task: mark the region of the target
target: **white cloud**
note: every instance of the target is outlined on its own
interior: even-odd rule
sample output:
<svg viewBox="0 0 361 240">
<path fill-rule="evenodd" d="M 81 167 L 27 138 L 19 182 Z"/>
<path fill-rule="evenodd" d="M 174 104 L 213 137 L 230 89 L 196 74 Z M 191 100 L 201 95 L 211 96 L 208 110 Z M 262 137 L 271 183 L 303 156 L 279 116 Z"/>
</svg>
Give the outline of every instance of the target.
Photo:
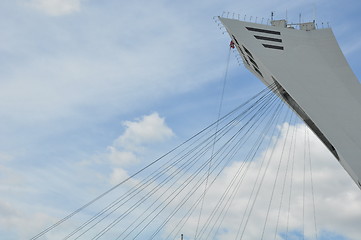
<svg viewBox="0 0 361 240">
<path fill-rule="evenodd" d="M 0 230 L 14 233 L 15 238 L 20 239 L 27 239 L 31 235 L 35 235 L 36 231 L 33 230 L 44 228 L 49 225 L 49 223 L 53 222 L 57 219 L 46 214 L 39 212 L 32 213 L 28 211 L 21 211 L 18 207 L 15 202 L 9 203 L 11 202 L 0 201 Z M 10 236 L 4 235 L 5 238 Z M 26 206 L 30 208 L 32 207 Z"/>
<path fill-rule="evenodd" d="M 31 0 L 28 4 L 28 5 L 45 13 L 49 15 L 56 16 L 64 15 L 79 11 L 81 6 L 81 1 L 83 0 Z"/>
<path fill-rule="evenodd" d="M 112 172 L 110 178 L 110 183 L 114 185 L 115 185 L 123 181 L 129 177 L 127 171 L 121 168 L 114 168 Z"/>
<path fill-rule="evenodd" d="M 319 231 L 324 230 L 337 233 L 355 240 L 359 239 L 359 229 L 356 222 L 361 218 L 361 194 L 355 183 L 351 179 L 330 153 L 314 134 L 310 134 L 310 142 L 312 154 L 311 158 L 313 162 L 313 175 L 317 222 Z M 278 164 L 282 151 L 284 141 L 286 141 L 286 146 L 289 146 L 291 139 L 289 135 L 286 139 L 287 123 L 282 128 L 282 135 L 277 144 L 273 154 L 272 161 L 265 179 L 247 230 L 245 231 L 246 239 L 259 239 L 259 235 L 260 231 L 259 226 L 263 224 L 265 215 L 270 197 L 270 190 L 273 186 L 273 180 L 276 175 Z M 296 230 L 300 231 L 302 228 L 303 170 L 304 154 L 304 139 L 305 125 L 297 126 L 297 143 L 295 155 L 295 166 L 293 176 L 293 192 L 291 205 L 290 226 L 290 230 Z M 241 190 L 239 195 L 231 208 L 230 213 L 240 212 L 239 215 L 229 215 L 232 217 L 226 222 L 231 229 L 237 226 L 242 210 L 241 208 L 246 206 L 238 203 L 246 203 L 251 191 L 252 182 L 257 174 L 260 158 L 251 168 L 247 178 Z M 277 185 L 265 235 L 267 239 L 274 234 L 278 213 L 278 206 L 281 194 L 281 186 L 283 181 L 286 159 L 281 166 L 281 172 Z M 306 198 L 305 207 L 306 211 L 305 220 L 305 232 L 306 236 L 312 239 L 314 235 L 312 200 L 311 194 L 309 168 L 307 161 L 306 164 Z M 222 174 L 222 178 L 213 188 L 216 195 L 229 180 L 229 176 L 233 176 L 241 163 L 235 163 Z M 287 204 L 288 198 L 283 199 L 283 206 L 279 223 L 279 232 L 285 232 L 286 228 Z M 286 196 L 290 182 L 287 179 L 285 194 Z M 222 239 L 227 239 L 231 233 L 227 233 Z M 291 132 L 296 128 L 292 125 L 289 131 Z"/>
<path fill-rule="evenodd" d="M 139 160 L 136 155 L 132 152 L 128 151 L 120 151 L 113 146 L 109 146 L 108 149 L 108 153 L 110 150 L 110 152 L 108 156 L 110 161 L 115 165 L 125 167 L 129 165 L 136 164 L 140 161 Z"/>
<path fill-rule="evenodd" d="M 333 156 L 312 132 L 310 138 L 312 166 L 318 235 L 329 232 L 344 236 L 352 240 L 359 240 L 359 226 L 358 221 L 361 217 L 361 194 L 355 183 L 351 179 Z M 288 153 L 291 142 L 291 134 L 286 137 L 286 133 L 288 124 L 284 124 L 281 129 L 282 134 L 274 149 L 273 156 L 243 237 L 243 239 L 255 240 L 260 238 L 268 207 L 275 177 L 278 170 L 278 163 L 283 152 L 283 158 L 267 224 L 264 239 L 273 239 L 275 232 L 281 195 L 282 185 L 285 181 L 285 187 L 278 227 L 278 234 L 286 232 L 287 225 L 288 201 L 290 182 L 290 165 L 286 180 L 284 179 Z M 305 227 L 305 235 L 307 239 L 313 239 L 315 234 L 313 216 L 313 208 L 308 158 L 306 158 L 305 213 L 305 221 L 303 226 L 303 189 L 304 140 L 305 125 L 290 126 L 289 133 L 295 131 L 297 137 L 295 155 L 295 161 L 293 175 L 293 184 L 291 200 L 291 207 L 289 225 L 289 233 L 296 231 L 302 232 L 302 228 Z M 252 163 L 238 193 L 231 206 L 222 226 L 223 231 L 218 235 L 218 239 L 234 239 L 244 212 L 259 170 L 263 156 Z M 231 179 L 242 164 L 242 162 L 234 162 L 224 170 L 207 194 L 204 204 L 200 226 L 204 226 L 207 218 L 211 213 L 218 200 L 228 185 Z M 183 233 L 187 233 L 187 237 L 192 237 L 196 229 L 200 208 L 199 204 L 197 209 L 182 230 Z M 196 197 L 200 195 L 204 188 L 202 187 L 186 205 L 179 216 L 174 218 L 165 228 L 165 236 L 176 226 L 181 216 L 186 213 Z M 163 192 L 166 188 L 170 188 L 170 192 L 178 186 L 164 186 L 157 195 L 163 199 L 168 195 Z M 181 193 L 171 204 L 170 211 L 182 200 L 185 193 Z M 266 156 L 271 154 L 271 149 L 268 149 Z M 287 147 L 283 150 L 284 141 Z"/>
<path fill-rule="evenodd" d="M 108 146 L 106 155 L 107 161 L 109 161 L 113 170 L 110 177 L 110 184 L 116 184 L 128 177 L 128 174 L 126 168 L 137 164 L 141 161 L 143 152 L 146 151 L 146 145 L 155 145 L 153 144 L 163 142 L 174 136 L 172 129 L 167 126 L 164 118 L 160 117 L 158 113 L 153 113 L 151 114 L 142 116 L 142 117 L 133 121 L 126 121 L 122 123 L 125 128 L 124 133 L 114 141 L 113 146 Z"/>
<path fill-rule="evenodd" d="M 359 240 L 359 230 L 358 221 L 361 217 L 361 195 L 359 189 L 332 155 L 314 134 L 310 133 L 310 140 L 316 210 L 316 214 L 318 229 L 318 235 L 333 233 L 344 236 L 352 240 Z M 283 156 L 288 156 L 289 151 L 293 151 L 291 147 L 291 133 L 295 133 L 296 138 L 295 157 L 289 226 L 289 234 L 295 231 L 302 232 L 303 224 L 303 172 L 305 137 L 305 125 L 294 126 L 284 123 L 280 128 L 281 136 L 274 149 L 273 156 L 258 197 L 246 229 L 243 238 L 253 240 L 259 239 L 270 199 L 270 193 L 278 167 L 278 163 L 283 151 Z M 224 220 L 221 233 L 217 237 L 221 240 L 234 239 L 244 212 L 264 155 L 269 156 L 272 150 L 270 148 L 252 163 L 238 193 L 229 209 L 227 216 Z M 152 114 L 133 121 L 127 121 L 125 125 L 126 131 L 117 139 L 130 140 L 134 143 L 141 144 L 152 142 L 150 136 L 154 136 L 157 141 L 163 141 L 171 136 L 170 131 L 158 114 Z M 285 182 L 285 189 L 278 227 L 278 234 L 286 232 L 287 224 L 290 168 L 286 180 L 284 180 L 287 158 L 284 157 L 281 165 L 280 172 L 265 233 L 265 239 L 273 238 L 278 216 L 278 207 L 280 203 L 282 183 Z M 234 162 L 223 171 L 207 194 L 203 210 L 200 226 L 203 226 L 207 218 L 211 213 L 215 205 L 240 166 L 243 162 Z M 133 152 L 111 146 L 107 149 L 110 153 L 109 158 L 113 164 L 109 179 L 110 184 L 115 185 L 129 177 L 127 170 L 123 167 L 139 160 L 138 152 Z M 305 224 L 305 232 L 306 238 L 312 239 L 315 234 L 313 218 L 313 210 L 308 159 L 306 159 Z M 197 224 L 200 205 L 196 210 L 182 230 L 189 237 L 194 235 Z M 171 185 L 164 185 L 158 191 L 154 198 L 159 198 L 157 204 L 161 203 L 168 196 L 164 192 L 167 188 L 170 192 L 178 187 L 178 183 Z M 166 236 L 177 224 L 180 216 L 176 216 L 164 229 Z M 169 205 L 175 207 L 182 200 L 183 192 Z M 128 187 L 134 186 L 141 178 L 135 178 L 126 183 Z M 144 195 L 149 190 L 160 186 L 154 181 L 144 191 Z M 157 131 L 148 129 L 149 125 L 153 128 L 166 129 L 165 134 L 156 133 Z M 182 217 L 192 204 L 192 200 L 180 211 Z M 200 187 L 198 192 L 191 197 L 198 197 L 205 188 Z M 138 206 L 137 212 L 142 213 L 142 207 Z M 147 129 L 146 134 L 141 130 L 143 126 Z M 179 182 L 190 176 L 186 174 Z M 121 140 L 119 145 L 127 147 Z M 285 135 L 289 126 L 289 136 Z M 285 143 L 286 150 L 282 151 Z"/>
<path fill-rule="evenodd" d="M 323 231 L 336 233 L 345 236 L 352 240 L 358 240 L 359 232 L 358 220 L 361 216 L 361 195 L 357 187 L 329 152 L 312 133 L 309 141 L 312 147 L 313 175 L 315 189 L 316 210 L 319 235 Z M 283 142 L 286 141 L 286 146 L 290 144 L 290 136 L 286 137 L 286 131 L 288 124 L 284 124 L 280 129 L 282 133 L 274 151 L 273 158 L 245 233 L 244 237 L 251 240 L 258 239 L 264 220 L 265 213 L 267 209 L 274 177 L 277 171 L 278 160 L 282 152 Z M 220 240 L 234 239 L 240 221 L 252 189 L 253 183 L 258 172 L 262 156 L 251 165 L 251 166 L 240 190 L 229 210 L 228 214 L 224 221 L 223 232 L 218 236 Z M 297 131 L 297 143 L 295 157 L 294 180 L 289 230 L 293 231 L 302 229 L 302 191 L 304 144 L 304 136 L 305 128 L 303 125 L 298 127 L 290 126 L 289 132 Z M 241 162 L 234 162 L 221 174 L 207 195 L 205 202 L 200 226 L 202 226 L 221 195 L 241 164 Z M 129 164 L 135 160 L 132 152 L 117 150 L 112 146 L 107 149 L 114 154 L 113 165 L 109 179 L 110 183 L 114 185 L 128 178 L 130 174 L 121 166 Z M 281 170 L 278 186 L 276 190 L 275 201 L 271 210 L 265 236 L 273 238 L 275 226 L 278 214 L 278 206 L 280 198 L 280 185 L 283 181 L 283 174 Z M 306 200 L 306 222 L 305 229 L 306 236 L 312 238 L 314 234 L 314 226 L 312 214 L 312 200 L 310 196 L 309 174 L 307 171 Z M 188 238 L 194 234 L 198 219 L 198 214 L 193 214 L 183 229 L 183 233 L 187 233 Z M 285 196 L 279 225 L 279 232 L 286 232 L 287 198 Z M 11 217 L 6 222 L 3 218 L 4 224 L 11 224 L 13 229 L 19 229 L 17 221 L 21 222 L 18 218 Z M 162 191 L 168 188 L 173 189 L 178 186 L 164 186 L 159 191 L 157 197 L 164 199 L 166 195 L 162 196 Z M 136 178 L 128 182 L 127 187 L 133 186 L 140 180 Z M 174 206 L 182 200 L 181 195 L 170 205 Z M 172 230 L 174 225 L 169 224 L 164 228 L 166 232 Z M 141 124 L 146 117 L 145 116 L 131 123 Z M 287 181 L 285 195 L 287 196 L 290 181 Z M 40 222 L 44 223 L 45 216 L 38 216 Z M 149 189 L 159 185 L 155 182 L 149 186 Z M 179 219 L 175 218 L 171 224 L 176 224 Z M 285 159 L 280 170 L 285 169 Z M 141 207 L 137 207 L 137 213 L 142 211 Z M 36 229 L 42 229 L 38 226 L 32 226 Z M 146 141 L 142 142 L 149 142 L 149 138 L 145 137 Z M 184 206 L 191 206 L 190 202 Z M 199 191 L 204 191 L 202 186 Z M 121 159 L 127 159 L 122 163 Z M 29 233 L 29 229 L 23 231 Z M 139 134 L 141 140 L 143 135 Z M 132 124 L 126 126 L 133 126 Z M 199 209 L 195 213 L 199 212 Z"/>
<path fill-rule="evenodd" d="M 166 125 L 164 118 L 160 117 L 158 113 L 152 113 L 152 114 L 144 116 L 134 121 L 127 121 L 123 122 L 123 126 L 126 128 L 124 134 L 119 137 L 115 142 L 115 145 L 119 146 L 125 149 L 132 150 L 138 150 L 142 145 L 162 142 L 170 138 L 174 135 L 173 131 Z"/>
</svg>

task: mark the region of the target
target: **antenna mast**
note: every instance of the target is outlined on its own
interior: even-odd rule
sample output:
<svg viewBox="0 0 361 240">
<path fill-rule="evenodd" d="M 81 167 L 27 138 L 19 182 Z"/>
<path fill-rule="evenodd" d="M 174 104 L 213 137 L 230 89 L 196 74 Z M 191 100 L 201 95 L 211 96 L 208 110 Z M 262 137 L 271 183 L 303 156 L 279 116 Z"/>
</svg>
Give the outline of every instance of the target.
<svg viewBox="0 0 361 240">
<path fill-rule="evenodd" d="M 317 15 L 316 10 L 316 5 L 314 2 L 313 7 L 313 20 L 316 21 L 316 13 Z"/>
</svg>

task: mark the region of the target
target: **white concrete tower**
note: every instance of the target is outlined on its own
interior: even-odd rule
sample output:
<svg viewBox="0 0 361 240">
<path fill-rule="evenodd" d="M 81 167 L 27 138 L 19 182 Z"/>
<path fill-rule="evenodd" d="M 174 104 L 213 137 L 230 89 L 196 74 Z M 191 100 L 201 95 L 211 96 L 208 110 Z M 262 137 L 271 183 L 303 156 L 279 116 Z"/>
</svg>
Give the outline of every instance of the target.
<svg viewBox="0 0 361 240">
<path fill-rule="evenodd" d="M 361 189 L 361 85 L 349 66 L 343 54 L 340 49 L 331 29 L 316 29 L 314 22 L 291 25 L 284 20 L 271 21 L 271 25 L 260 24 L 219 17 L 220 20 L 225 27 L 243 60 L 245 67 L 267 85 L 276 83 L 281 96 L 298 114 L 328 148 Z"/>
</svg>

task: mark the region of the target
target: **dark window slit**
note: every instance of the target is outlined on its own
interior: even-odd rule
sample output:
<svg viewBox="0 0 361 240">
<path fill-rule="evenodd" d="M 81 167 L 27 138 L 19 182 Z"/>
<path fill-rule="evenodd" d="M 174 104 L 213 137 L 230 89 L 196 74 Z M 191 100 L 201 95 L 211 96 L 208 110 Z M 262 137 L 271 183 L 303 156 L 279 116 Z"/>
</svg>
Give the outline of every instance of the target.
<svg viewBox="0 0 361 240">
<path fill-rule="evenodd" d="M 255 66 L 258 68 L 259 68 L 256 62 L 251 58 L 249 59 L 254 65 Z"/>
<path fill-rule="evenodd" d="M 258 70 L 260 69 L 258 69 L 254 66 L 253 65 L 254 70 L 261 76 L 263 77 L 262 73 Z"/>
<path fill-rule="evenodd" d="M 284 50 L 284 47 L 283 46 L 279 46 L 266 44 L 261 44 L 266 48 L 268 48 L 280 50 Z"/>
<path fill-rule="evenodd" d="M 282 40 L 282 39 L 267 37 L 262 36 L 254 35 L 255 38 L 261 40 L 271 41 L 276 42 L 280 42 L 281 44 Z"/>
<path fill-rule="evenodd" d="M 244 59 L 246 63 L 250 66 L 250 64 L 244 55 Z"/>
<path fill-rule="evenodd" d="M 238 48 L 242 54 L 243 55 L 245 55 L 241 48 L 240 47 Z"/>
<path fill-rule="evenodd" d="M 235 41 L 238 46 L 239 44 L 237 40 L 233 34 L 232 36 Z"/>
<path fill-rule="evenodd" d="M 264 29 L 254 28 L 250 27 L 246 27 L 247 30 L 256 32 L 269 33 L 267 34 L 281 35 L 281 33 L 277 31 L 268 30 Z"/>
<path fill-rule="evenodd" d="M 243 48 L 248 55 L 252 58 L 253 58 L 253 56 L 249 50 L 242 45 L 243 47 Z"/>
</svg>

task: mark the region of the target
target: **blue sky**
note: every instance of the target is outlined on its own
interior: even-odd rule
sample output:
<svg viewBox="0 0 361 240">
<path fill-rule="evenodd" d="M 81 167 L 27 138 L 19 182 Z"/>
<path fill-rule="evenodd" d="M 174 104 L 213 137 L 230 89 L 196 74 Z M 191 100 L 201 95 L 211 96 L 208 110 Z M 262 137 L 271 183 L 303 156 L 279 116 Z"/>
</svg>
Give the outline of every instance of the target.
<svg viewBox="0 0 361 240">
<path fill-rule="evenodd" d="M 273 10 L 276 18 L 284 18 L 287 10 L 289 20 L 297 21 L 300 11 L 305 22 L 312 19 L 315 12 L 318 25 L 329 22 L 350 65 L 357 77 L 361 80 L 361 28 L 361 2 L 356 0 L 336 1 L 307 0 L 286 1 L 282 0 L 270 1 L 171 1 L 157 0 L 153 1 L 37 0 L 1 0 L 0 5 L 0 53 L 0 235 L 8 239 L 29 238 L 56 220 L 109 187 L 129 172 L 134 171 L 147 161 L 144 156 L 153 159 L 206 126 L 217 118 L 220 95 L 227 59 L 229 39 L 211 19 L 225 11 L 267 18 Z M 239 64 L 232 53 L 224 102 L 224 113 L 263 88 L 262 84 Z M 361 235 L 356 222 L 348 224 L 355 227 L 347 237 L 342 235 L 351 229 L 346 227 L 337 229 L 333 239 L 359 239 Z M 354 203 L 361 198 L 356 187 L 347 188 Z M 154 130 L 139 133 L 137 129 L 147 126 Z M 352 218 L 361 221 L 361 213 Z M 336 226 L 336 220 L 329 226 Z M 360 205 L 354 207 L 360 211 Z"/>
</svg>

